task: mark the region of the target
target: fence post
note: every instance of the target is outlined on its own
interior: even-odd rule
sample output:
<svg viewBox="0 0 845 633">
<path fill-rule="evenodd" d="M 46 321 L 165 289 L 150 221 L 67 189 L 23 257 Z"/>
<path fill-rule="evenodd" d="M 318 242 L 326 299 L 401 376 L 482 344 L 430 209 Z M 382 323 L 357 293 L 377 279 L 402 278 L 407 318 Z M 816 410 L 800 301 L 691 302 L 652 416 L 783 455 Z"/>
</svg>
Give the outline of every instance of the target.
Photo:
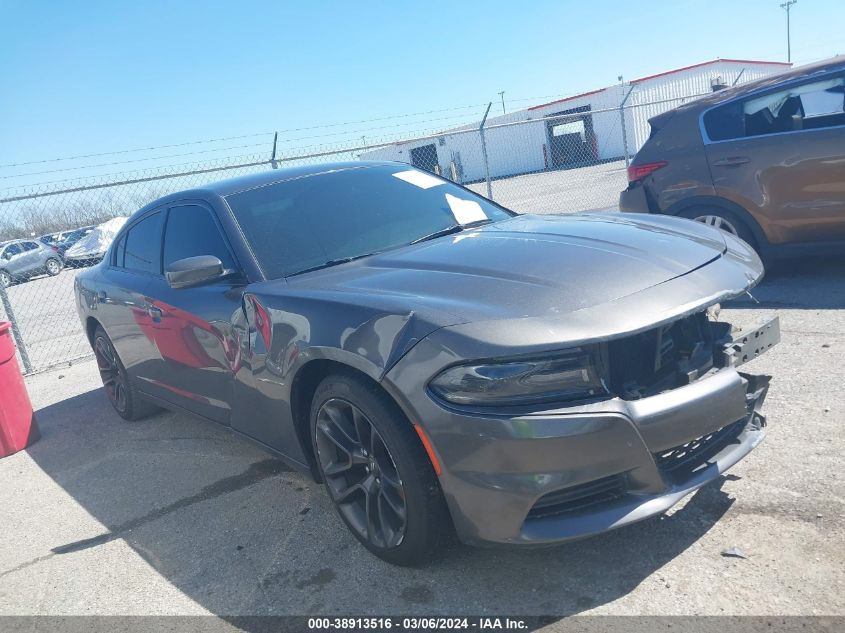
<svg viewBox="0 0 845 633">
<path fill-rule="evenodd" d="M 11 324 L 11 328 L 24 368 L 24 373 L 28 374 L 32 373 L 33 369 L 23 338 L 19 329 L 13 309 L 5 287 L 0 283 L 0 302 Z"/>
<path fill-rule="evenodd" d="M 621 102 L 619 107 L 620 115 L 623 146 L 626 169 L 630 164 L 629 152 L 627 138 L 624 106 L 633 90 L 634 86 L 632 84 Z"/>
<path fill-rule="evenodd" d="M 487 194 L 488 199 L 492 200 L 492 190 L 489 169 L 488 159 L 484 127 L 485 123 L 492 104 L 491 101 L 488 105 L 479 127 L 482 150 L 482 155 L 484 164 Z"/>
<path fill-rule="evenodd" d="M 278 136 L 278 132 L 274 132 L 274 137 L 271 157 L 270 162 L 272 169 L 278 169 L 278 164 L 276 160 L 277 140 Z"/>
</svg>

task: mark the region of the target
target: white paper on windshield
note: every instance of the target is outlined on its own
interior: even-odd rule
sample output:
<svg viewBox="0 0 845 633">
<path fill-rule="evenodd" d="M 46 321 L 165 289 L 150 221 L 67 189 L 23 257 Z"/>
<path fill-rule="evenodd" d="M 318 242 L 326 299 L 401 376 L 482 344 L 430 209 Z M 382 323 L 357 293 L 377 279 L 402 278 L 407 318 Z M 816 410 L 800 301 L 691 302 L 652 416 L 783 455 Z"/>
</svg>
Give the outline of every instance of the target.
<svg viewBox="0 0 845 633">
<path fill-rule="evenodd" d="M 476 201 L 470 200 L 464 200 L 449 194 L 445 194 L 446 199 L 457 223 L 462 225 L 482 220 L 488 219 L 483 209 Z"/>
<path fill-rule="evenodd" d="M 423 189 L 427 189 L 436 186 L 444 184 L 444 181 L 441 180 L 423 172 L 414 170 L 405 171 L 394 173 L 393 176 Z"/>
</svg>

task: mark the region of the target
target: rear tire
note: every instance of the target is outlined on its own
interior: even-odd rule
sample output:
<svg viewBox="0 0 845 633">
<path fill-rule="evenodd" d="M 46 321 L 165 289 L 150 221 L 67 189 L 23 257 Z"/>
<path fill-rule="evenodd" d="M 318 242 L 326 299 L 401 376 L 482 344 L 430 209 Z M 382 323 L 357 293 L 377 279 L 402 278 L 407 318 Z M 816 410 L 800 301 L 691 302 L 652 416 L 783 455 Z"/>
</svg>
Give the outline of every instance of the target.
<svg viewBox="0 0 845 633">
<path fill-rule="evenodd" d="M 326 377 L 316 389 L 310 412 L 311 439 L 316 462 L 328 493 L 344 523 L 357 539 L 376 556 L 390 563 L 405 566 L 416 566 L 428 561 L 453 528 L 434 469 L 413 427 L 398 407 L 380 388 L 361 377 L 352 374 L 338 373 Z"/>
<path fill-rule="evenodd" d="M 45 264 L 45 270 L 48 275 L 52 276 L 56 276 L 62 271 L 63 267 L 62 263 L 58 260 L 54 258 L 49 258 Z"/>
<path fill-rule="evenodd" d="M 718 206 L 701 205 L 688 208 L 681 211 L 678 216 L 698 221 L 733 234 L 749 244 L 754 250 L 759 252 L 757 241 L 747 224 L 735 214 Z"/>
<path fill-rule="evenodd" d="M 0 270 L 0 284 L 3 288 L 7 288 L 11 286 L 13 282 L 11 274 L 4 270 Z"/>
<path fill-rule="evenodd" d="M 142 398 L 133 387 L 124 366 L 108 336 L 102 326 L 98 325 L 95 331 L 93 343 L 94 353 L 108 399 L 117 413 L 125 420 L 134 421 L 146 418 L 160 409 Z"/>
</svg>

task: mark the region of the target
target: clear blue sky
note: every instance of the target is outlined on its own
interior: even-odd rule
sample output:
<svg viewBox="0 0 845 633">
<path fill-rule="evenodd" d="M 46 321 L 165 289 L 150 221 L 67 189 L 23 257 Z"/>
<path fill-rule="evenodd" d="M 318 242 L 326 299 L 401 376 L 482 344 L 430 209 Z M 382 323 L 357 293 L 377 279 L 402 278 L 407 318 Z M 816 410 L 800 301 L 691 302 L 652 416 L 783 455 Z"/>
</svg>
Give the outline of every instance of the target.
<svg viewBox="0 0 845 633">
<path fill-rule="evenodd" d="M 302 147 L 365 135 L 369 140 L 406 131 L 439 128 L 480 117 L 484 104 L 504 89 L 509 109 L 529 106 L 550 95 L 572 94 L 614 83 L 619 74 L 632 78 L 718 57 L 781 60 L 786 58 L 785 14 L 778 0 L 581 1 L 467 2 L 340 1 L 256 2 L 245 0 L 214 2 L 0 0 L 0 164 L 324 125 L 465 106 L 474 107 L 370 123 L 282 133 L 289 147 Z M 845 3 L 841 0 L 799 0 L 792 13 L 793 61 L 805 62 L 845 52 Z M 138 158 L 131 155 L 0 169 L 0 176 Z M 232 155 L 263 151 L 269 138 L 262 135 L 207 147 L 227 147 L 263 143 L 263 147 L 226 150 Z M 207 146 L 186 146 L 139 155 L 168 157 L 202 149 Z M 90 172 L 86 170 L 39 175 L 29 181 L 52 181 Z M 151 163 L 126 163 L 98 171 L 107 173 L 144 167 Z M 159 164 L 202 160 L 203 156 L 160 159 Z M 5 177 L 0 188 L 21 182 Z"/>
</svg>

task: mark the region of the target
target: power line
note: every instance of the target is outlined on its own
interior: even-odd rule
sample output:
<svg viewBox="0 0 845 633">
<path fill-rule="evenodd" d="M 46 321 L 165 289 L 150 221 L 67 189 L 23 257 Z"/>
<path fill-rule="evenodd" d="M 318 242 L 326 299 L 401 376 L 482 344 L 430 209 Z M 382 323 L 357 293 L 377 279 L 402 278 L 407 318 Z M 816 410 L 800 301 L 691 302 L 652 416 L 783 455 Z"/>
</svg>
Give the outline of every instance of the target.
<svg viewBox="0 0 845 633">
<path fill-rule="evenodd" d="M 162 160 L 241 149 L 260 147 L 266 147 L 265 143 L 243 145 L 219 148 L 214 148 L 183 153 L 160 156 L 137 158 L 121 161 L 114 161 L 103 163 L 83 165 L 54 169 L 0 176 L 0 180 L 4 180 L 56 173 L 60 173 L 135 163 Z M 279 139 L 280 143 L 287 143 L 313 139 L 355 135 L 364 132 L 368 132 L 406 126 L 407 125 L 446 121 L 465 117 L 465 115 L 453 115 L 446 117 L 441 117 L 406 123 L 400 123 L 387 126 L 382 126 L 317 135 Z M 183 146 L 183 143 L 175 146 Z"/>
<path fill-rule="evenodd" d="M 275 131 L 264 132 L 210 139 L 155 146 L 69 156 L 47 159 L 6 164 L 1 164 L 0 168 L 7 168 L 55 162 L 124 154 L 138 152 L 172 148 L 226 141 L 274 134 Z M 359 120 L 278 130 L 279 133 L 295 132 L 336 127 L 420 116 L 437 113 L 481 107 L 482 103 L 470 105 L 436 109 L 425 111 Z"/>
<path fill-rule="evenodd" d="M 14 163 L 0 165 L 1 169 L 109 156 L 116 156 L 134 153 L 193 146 L 219 142 L 264 136 L 269 136 L 275 132 L 259 132 L 232 136 L 105 152 L 93 153 Z M 1 176 L 0 180 L 5 180 L 72 171 L 161 160 L 247 148 L 262 147 L 265 143 L 257 143 L 221 148 L 214 148 L 182 153 L 86 165 Z M 359 120 L 283 129 L 279 131 L 283 133 L 326 129 L 366 123 L 404 119 L 445 112 L 453 112 L 481 107 L 485 104 L 472 104 L 470 105 L 449 107 Z M 464 114 L 405 122 L 392 125 L 372 127 L 355 130 L 344 130 L 330 133 L 282 139 L 283 143 L 322 138 L 338 137 L 399 127 L 464 118 Z M 575 93 L 557 94 L 511 99 L 512 103 L 570 96 Z"/>
</svg>

